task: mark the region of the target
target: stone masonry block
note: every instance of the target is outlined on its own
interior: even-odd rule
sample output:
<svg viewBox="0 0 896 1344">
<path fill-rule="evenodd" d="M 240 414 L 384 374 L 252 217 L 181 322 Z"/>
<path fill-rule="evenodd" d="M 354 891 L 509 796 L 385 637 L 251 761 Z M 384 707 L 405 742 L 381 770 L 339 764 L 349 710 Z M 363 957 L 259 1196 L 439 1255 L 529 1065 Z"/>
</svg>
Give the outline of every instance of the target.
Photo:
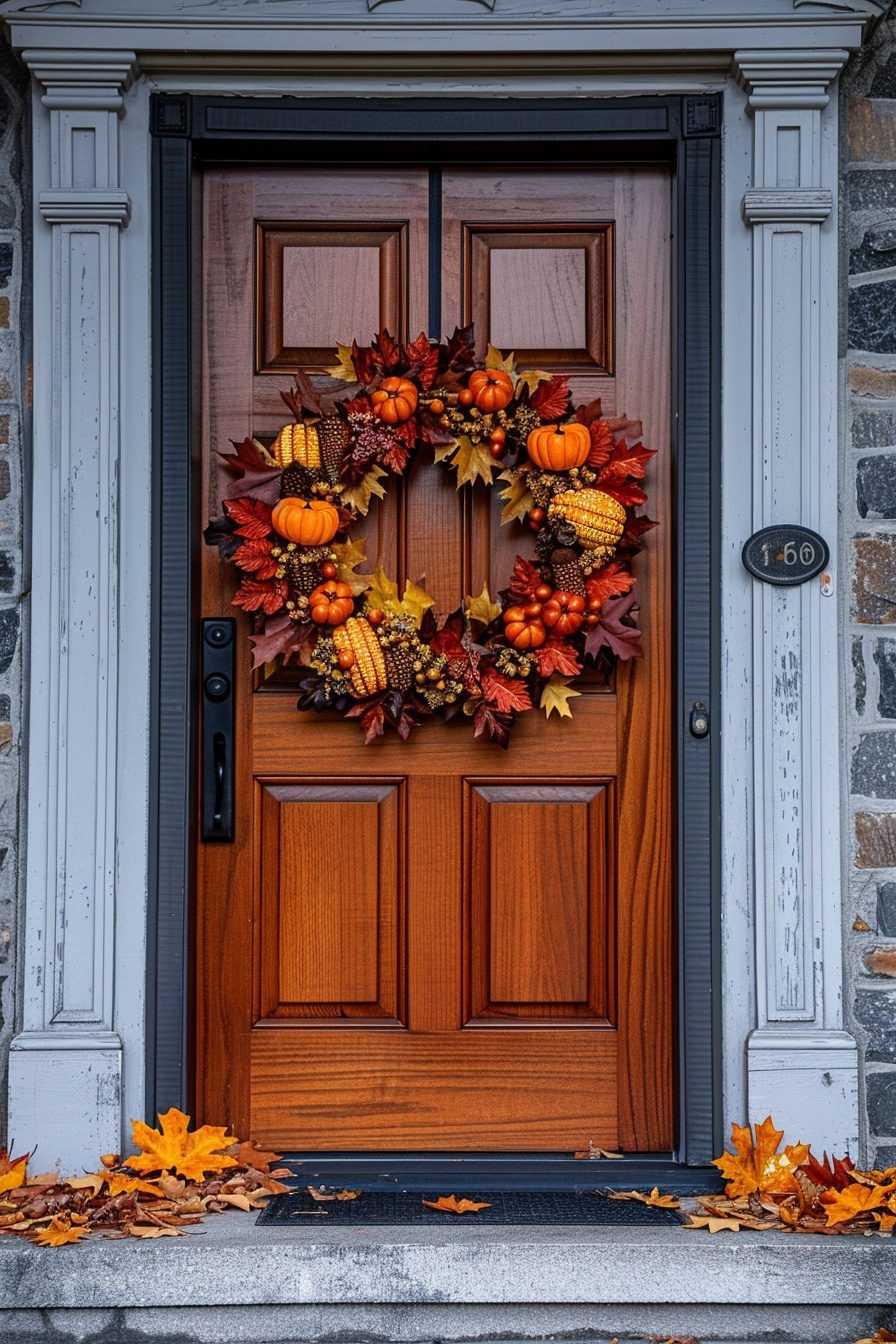
<svg viewBox="0 0 896 1344">
<path fill-rule="evenodd" d="M 888 1136 L 896 1134 L 896 1071 L 870 1074 L 867 1078 L 867 1110 L 869 1123 L 873 1133 Z"/>
<path fill-rule="evenodd" d="M 861 517 L 896 518 L 896 454 L 881 454 L 860 459 L 857 465 L 857 481 L 856 494 L 858 511 Z"/>
<path fill-rule="evenodd" d="M 850 348 L 883 354 L 896 353 L 896 279 L 859 285 L 850 290 L 848 302 L 848 341 Z"/>
<path fill-rule="evenodd" d="M 863 209 L 887 211 L 896 211 L 896 171 L 885 169 L 850 170 L 847 181 L 847 195 L 849 208 L 854 211 Z"/>
<path fill-rule="evenodd" d="M 854 414 L 852 425 L 852 445 L 859 452 L 896 446 L 896 410 L 866 410 L 862 409 Z"/>
<path fill-rule="evenodd" d="M 862 735 L 853 753 L 851 777 L 852 793 L 877 799 L 896 799 L 896 731 L 879 731 Z"/>
<path fill-rule="evenodd" d="M 856 712 L 860 717 L 864 715 L 865 709 L 867 689 L 867 679 L 862 638 L 854 637 L 852 641 L 852 661 L 854 681 L 854 697 Z"/>
<path fill-rule="evenodd" d="M 19 635 L 20 623 L 19 611 L 17 607 L 0 609 L 0 675 L 5 674 L 9 669 L 15 655 Z"/>
<path fill-rule="evenodd" d="M 855 817 L 856 851 L 856 865 L 859 869 L 896 867 L 896 813 L 860 811 Z"/>
<path fill-rule="evenodd" d="M 12 273 L 14 261 L 14 249 L 12 243 L 4 242 L 0 244 L 0 287 L 5 288 L 8 286 Z"/>
<path fill-rule="evenodd" d="M 892 220 L 876 221 L 862 231 L 860 244 L 856 246 L 853 237 L 849 257 L 849 275 L 862 274 L 890 267 L 896 262 L 896 217 Z M 861 229 L 860 216 L 852 221 L 854 227 Z"/>
<path fill-rule="evenodd" d="M 860 535 L 854 539 L 855 564 L 853 598 L 853 616 L 859 623 L 896 624 L 896 534 L 885 533 L 876 535 Z"/>
<path fill-rule="evenodd" d="M 874 653 L 874 661 L 878 668 L 879 685 L 878 712 L 879 718 L 896 719 L 896 639 L 881 639 L 877 641 Z"/>
<path fill-rule="evenodd" d="M 869 1062 L 896 1063 L 896 992 L 882 990 L 860 990 L 856 996 L 854 1008 L 855 1018 L 868 1032 L 868 1042 L 864 1056 Z"/>
<path fill-rule="evenodd" d="M 896 947 L 883 946 L 871 949 L 863 956 L 863 964 L 870 975 L 891 979 L 896 979 Z M 891 1005 L 891 1020 L 896 1027 L 896 1005 Z"/>
<path fill-rule="evenodd" d="M 848 373 L 848 389 L 857 396 L 877 398 L 881 399 L 896 398 L 896 371 L 876 368 L 862 364 L 850 366 Z"/>
<path fill-rule="evenodd" d="M 879 885 L 877 889 L 876 916 L 877 932 L 883 936 L 896 938 L 896 882 L 886 882 Z"/>
<path fill-rule="evenodd" d="M 850 98 L 847 103 L 847 132 L 848 152 L 851 160 L 872 163 L 891 163 L 896 161 L 896 108 L 887 101 L 862 98 Z"/>
</svg>

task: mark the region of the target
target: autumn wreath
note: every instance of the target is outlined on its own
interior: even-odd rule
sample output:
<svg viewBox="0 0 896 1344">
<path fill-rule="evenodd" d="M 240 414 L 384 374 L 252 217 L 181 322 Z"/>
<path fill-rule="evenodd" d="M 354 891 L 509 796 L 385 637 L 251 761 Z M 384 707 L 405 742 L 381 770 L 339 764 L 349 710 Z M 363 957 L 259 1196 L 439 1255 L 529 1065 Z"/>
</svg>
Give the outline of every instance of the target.
<svg viewBox="0 0 896 1344">
<path fill-rule="evenodd" d="M 587 660 L 604 664 L 641 655 L 632 560 L 652 522 L 637 511 L 647 500 L 641 484 L 652 451 L 642 447 L 638 422 L 603 417 L 599 400 L 573 409 L 566 376 L 521 370 L 490 346 L 484 362 L 476 360 L 471 326 L 436 344 L 424 335 L 404 345 L 384 331 L 368 346 L 337 346 L 338 362 L 324 378 L 299 375 L 283 399 L 294 417 L 269 446 L 249 438 L 221 456 L 230 480 L 221 516 L 209 525 L 205 536 L 243 575 L 232 603 L 255 615 L 253 664 L 301 664 L 299 709 L 334 710 L 360 721 L 368 743 L 392 727 L 403 740 L 427 717 L 471 717 L 475 737 L 485 735 L 505 746 L 515 717 L 536 707 L 570 717 L 569 700 L 580 693 L 571 685 Z M 372 573 L 358 572 L 367 560 L 364 542 L 349 534 L 392 476 L 404 476 L 415 454 L 427 449 L 457 475 L 457 486 L 501 483 L 502 524 L 528 527 L 535 533 L 534 558 L 518 557 L 505 589 L 494 601 L 487 588 L 441 620 L 422 584 L 407 581 L 403 593 L 378 563 Z"/>
</svg>

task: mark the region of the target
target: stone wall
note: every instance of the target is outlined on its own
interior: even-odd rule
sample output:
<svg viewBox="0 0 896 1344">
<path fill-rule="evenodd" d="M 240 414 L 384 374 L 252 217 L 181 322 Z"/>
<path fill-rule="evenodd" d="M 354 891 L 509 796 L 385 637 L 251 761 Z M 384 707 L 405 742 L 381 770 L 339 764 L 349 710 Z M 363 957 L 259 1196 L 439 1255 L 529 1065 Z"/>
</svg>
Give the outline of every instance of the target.
<svg viewBox="0 0 896 1344">
<path fill-rule="evenodd" d="M 848 1015 L 863 1052 L 864 1132 L 869 1156 L 889 1165 L 896 1162 L 896 18 L 891 17 L 880 26 L 869 44 L 846 69 L 842 89 L 843 219 L 845 262 L 849 276 L 843 328 L 847 394 L 845 408 L 845 475 L 842 494 L 843 555 L 850 561 L 845 606 L 848 629 L 846 651 L 847 707 L 846 726 L 850 789 L 847 863 L 850 897 L 846 904 Z"/>
</svg>

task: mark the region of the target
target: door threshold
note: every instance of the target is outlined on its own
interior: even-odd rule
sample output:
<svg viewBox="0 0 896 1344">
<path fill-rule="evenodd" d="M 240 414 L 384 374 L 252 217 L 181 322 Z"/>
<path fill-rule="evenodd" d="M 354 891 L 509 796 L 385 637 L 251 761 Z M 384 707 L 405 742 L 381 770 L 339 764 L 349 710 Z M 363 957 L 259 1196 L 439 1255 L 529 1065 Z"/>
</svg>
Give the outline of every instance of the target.
<svg viewBox="0 0 896 1344">
<path fill-rule="evenodd" d="M 298 1151 L 284 1154 L 284 1164 L 292 1168 L 296 1184 L 337 1186 L 350 1189 L 431 1191 L 436 1185 L 454 1193 L 479 1189 L 576 1191 L 659 1187 L 664 1192 L 689 1194 L 714 1193 L 722 1189 L 721 1173 L 713 1166 L 685 1166 L 668 1153 L 646 1153 L 619 1158 L 577 1159 L 567 1153 L 519 1152 L 510 1153 L 468 1152 L 318 1152 Z"/>
</svg>

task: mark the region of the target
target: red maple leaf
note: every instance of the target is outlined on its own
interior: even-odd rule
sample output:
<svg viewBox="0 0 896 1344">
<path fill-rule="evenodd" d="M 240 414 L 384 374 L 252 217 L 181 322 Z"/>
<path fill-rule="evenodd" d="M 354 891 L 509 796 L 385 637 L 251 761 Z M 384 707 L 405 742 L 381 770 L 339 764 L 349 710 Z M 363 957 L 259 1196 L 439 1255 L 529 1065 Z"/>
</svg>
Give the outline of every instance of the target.
<svg viewBox="0 0 896 1344">
<path fill-rule="evenodd" d="M 271 521 L 272 507 L 263 500 L 247 497 L 225 500 L 223 506 L 228 517 L 237 524 L 236 535 L 253 540 L 262 539 L 268 536 L 272 530 Z"/>
<path fill-rule="evenodd" d="M 271 555 L 272 543 L 264 539 L 246 540 L 234 554 L 233 558 L 235 563 L 243 570 L 256 575 L 259 580 L 265 580 L 273 578 L 277 571 L 278 565 Z"/>
<path fill-rule="evenodd" d="M 517 600 L 531 600 L 534 595 L 535 590 L 542 582 L 541 576 L 535 566 L 529 561 L 522 557 L 517 556 L 507 590 L 510 597 Z"/>
<path fill-rule="evenodd" d="M 638 515 L 632 511 L 628 514 L 623 535 L 619 544 L 619 551 L 635 552 L 641 549 L 643 544 L 641 538 L 645 533 L 658 526 L 657 522 L 650 519 L 645 515 Z"/>
<path fill-rule="evenodd" d="M 630 479 L 644 479 L 647 463 L 655 454 L 655 450 L 647 450 L 640 441 L 630 446 L 625 439 L 621 439 L 613 449 L 598 477 L 598 484 L 601 489 L 606 489 L 608 485 L 623 482 Z"/>
<path fill-rule="evenodd" d="M 374 337 L 371 348 L 381 366 L 385 369 L 390 369 L 401 363 L 402 354 L 399 342 L 385 328 Z"/>
<path fill-rule="evenodd" d="M 376 354 L 371 347 L 362 347 L 358 345 L 357 341 L 353 341 L 352 348 L 352 360 L 359 382 L 364 386 L 371 384 L 377 377 L 381 370 L 381 363 Z"/>
<path fill-rule="evenodd" d="M 581 405 L 576 409 L 574 418 L 580 423 L 586 426 L 590 426 L 593 421 L 600 418 L 602 413 L 602 404 L 600 398 L 597 398 L 588 403 Z"/>
<path fill-rule="evenodd" d="M 502 713 L 484 700 L 480 700 L 473 716 L 474 730 L 474 737 L 478 738 L 487 733 L 490 739 L 503 748 L 507 747 L 509 743 L 509 734 L 513 719 L 511 714 Z"/>
<path fill-rule="evenodd" d="M 453 334 L 439 351 L 439 367 L 444 370 L 451 368 L 468 368 L 474 360 L 474 332 L 473 323 L 461 328 L 456 327 Z"/>
<path fill-rule="evenodd" d="M 239 443 L 233 441 L 234 454 L 219 454 L 223 466 L 236 478 L 229 486 L 227 492 L 228 498 L 253 496 L 275 504 L 279 494 L 280 469 L 266 460 L 258 444 L 248 437 Z"/>
<path fill-rule="evenodd" d="M 362 701 L 346 711 L 346 718 L 359 718 L 365 734 L 365 745 L 369 745 L 378 737 L 383 736 L 386 725 L 386 715 L 382 695 L 373 700 Z"/>
<path fill-rule="evenodd" d="M 605 646 L 623 662 L 643 654 L 640 642 L 640 632 L 636 625 L 627 624 L 623 618 L 629 617 L 635 604 L 635 593 L 633 591 L 624 596 L 606 601 L 601 611 L 599 623 L 587 632 L 586 639 L 586 652 L 593 657 Z"/>
<path fill-rule="evenodd" d="M 303 410 L 318 417 L 322 412 L 322 408 L 320 394 L 306 374 L 300 370 L 294 374 L 294 386 L 286 391 L 281 390 L 280 395 L 287 407 L 293 414 L 298 423 L 303 419 Z"/>
<path fill-rule="evenodd" d="M 589 600 L 604 603 L 607 599 L 623 595 L 633 588 L 635 581 L 634 576 L 622 560 L 615 559 L 592 574 L 586 582 L 587 592 Z"/>
<path fill-rule="evenodd" d="M 814 1185 L 827 1189 L 843 1190 L 852 1183 L 850 1174 L 854 1169 L 854 1164 L 848 1156 L 842 1159 L 834 1157 L 829 1163 L 828 1156 L 825 1152 L 821 1163 L 810 1153 L 808 1159 L 800 1168 Z"/>
<path fill-rule="evenodd" d="M 569 406 L 569 378 L 563 375 L 556 375 L 549 380 L 540 382 L 530 398 L 530 404 L 536 411 L 543 422 L 557 421 L 566 414 Z"/>
<path fill-rule="evenodd" d="M 424 390 L 428 390 L 433 384 L 438 366 L 439 351 L 437 344 L 432 346 L 425 332 L 421 332 L 416 340 L 406 345 L 405 356 L 408 367 L 406 376 L 415 378 Z"/>
<path fill-rule="evenodd" d="M 266 619 L 263 632 L 249 637 L 253 647 L 251 664 L 254 669 L 280 658 L 284 666 L 297 658 L 302 659 L 302 654 L 315 643 L 319 633 L 318 628 L 293 621 L 287 614 Z"/>
<path fill-rule="evenodd" d="M 598 417 L 591 421 L 588 427 L 591 438 L 591 447 L 585 464 L 595 469 L 602 467 L 608 460 L 613 450 L 614 441 L 612 432 L 606 420 Z"/>
<path fill-rule="evenodd" d="M 532 703 L 525 683 L 519 679 L 510 679 L 493 668 L 487 668 L 480 679 L 483 698 L 493 705 L 501 713 L 523 712 L 532 708 Z"/>
<path fill-rule="evenodd" d="M 463 624 L 463 616 L 457 615 L 449 618 L 442 627 L 430 640 L 431 651 L 438 656 L 443 654 L 450 659 L 466 657 L 466 651 L 462 642 Z"/>
<path fill-rule="evenodd" d="M 380 460 L 385 467 L 397 475 L 402 475 L 407 465 L 410 449 L 407 443 L 402 441 L 402 438 L 393 432 L 388 447 L 381 452 Z"/>
<path fill-rule="evenodd" d="M 261 582 L 255 579 L 243 579 L 240 587 L 232 600 L 232 605 L 242 608 L 248 612 L 260 610 L 271 616 L 282 608 L 288 595 L 288 586 L 284 581 L 268 582 Z"/>
<path fill-rule="evenodd" d="M 606 483 L 600 482 L 599 487 L 603 492 L 609 495 L 627 508 L 637 507 L 646 503 L 647 496 L 643 489 L 634 481 L 629 480 L 619 483 Z"/>
<path fill-rule="evenodd" d="M 551 639 L 544 645 L 534 651 L 539 677 L 548 678 L 555 672 L 562 676 L 576 676 L 582 671 L 576 651 L 563 639 Z"/>
</svg>

